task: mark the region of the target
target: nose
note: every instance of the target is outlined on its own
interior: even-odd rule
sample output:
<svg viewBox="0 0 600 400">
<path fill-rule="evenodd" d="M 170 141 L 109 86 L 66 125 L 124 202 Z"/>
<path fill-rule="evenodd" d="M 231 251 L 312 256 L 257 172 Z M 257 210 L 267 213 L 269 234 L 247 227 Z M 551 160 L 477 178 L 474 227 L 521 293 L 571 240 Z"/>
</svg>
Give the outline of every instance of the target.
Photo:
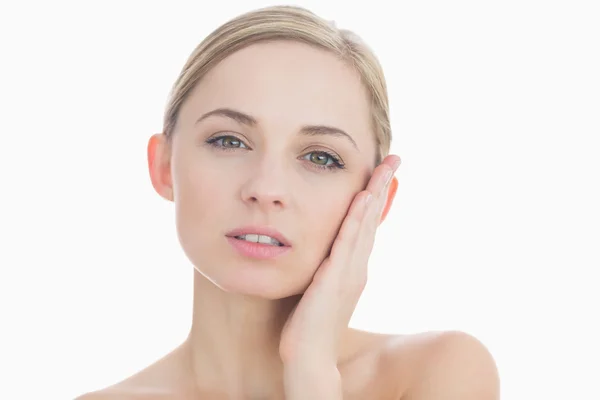
<svg viewBox="0 0 600 400">
<path fill-rule="evenodd" d="M 264 211 L 270 211 L 282 209 L 288 205 L 289 199 L 289 194 L 288 189 L 289 182 L 284 173 L 282 168 L 274 164 L 266 165 L 268 163 L 261 163 L 261 165 L 249 171 L 241 189 L 242 200 L 248 205 L 260 208 Z"/>
</svg>

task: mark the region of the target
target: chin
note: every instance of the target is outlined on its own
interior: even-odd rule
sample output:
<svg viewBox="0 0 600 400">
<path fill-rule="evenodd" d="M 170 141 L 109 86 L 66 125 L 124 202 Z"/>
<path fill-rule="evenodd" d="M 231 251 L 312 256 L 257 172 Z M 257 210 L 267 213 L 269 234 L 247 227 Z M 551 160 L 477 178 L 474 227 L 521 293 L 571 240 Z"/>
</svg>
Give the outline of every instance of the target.
<svg viewBox="0 0 600 400">
<path fill-rule="evenodd" d="M 276 300 L 304 293 L 312 278 L 312 274 L 304 279 L 292 276 L 292 270 L 287 270 L 267 268 L 262 268 L 254 266 L 237 266 L 226 272 L 216 271 L 203 271 L 197 268 L 196 269 L 213 284 L 225 292 L 234 294 L 254 296 L 271 300 Z"/>
</svg>

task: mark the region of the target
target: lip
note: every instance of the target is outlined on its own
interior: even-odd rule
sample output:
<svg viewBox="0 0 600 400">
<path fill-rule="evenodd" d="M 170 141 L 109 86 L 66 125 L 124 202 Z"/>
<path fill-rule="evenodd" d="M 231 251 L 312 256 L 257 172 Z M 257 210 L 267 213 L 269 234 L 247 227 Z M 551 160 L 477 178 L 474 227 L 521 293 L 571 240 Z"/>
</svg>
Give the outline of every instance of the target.
<svg viewBox="0 0 600 400">
<path fill-rule="evenodd" d="M 285 236 L 275 229 L 270 227 L 264 226 L 245 226 L 231 231 L 226 234 L 227 237 L 232 238 L 236 236 L 244 235 L 249 234 L 257 234 L 262 235 L 269 236 L 279 241 L 284 246 L 278 246 L 282 248 L 285 247 L 291 247 L 291 243 Z"/>
<path fill-rule="evenodd" d="M 228 242 L 233 246 L 238 253 L 245 257 L 262 260 L 272 259 L 291 251 L 291 246 L 276 246 L 267 244 L 257 243 L 247 241 L 228 236 L 227 238 Z"/>
</svg>

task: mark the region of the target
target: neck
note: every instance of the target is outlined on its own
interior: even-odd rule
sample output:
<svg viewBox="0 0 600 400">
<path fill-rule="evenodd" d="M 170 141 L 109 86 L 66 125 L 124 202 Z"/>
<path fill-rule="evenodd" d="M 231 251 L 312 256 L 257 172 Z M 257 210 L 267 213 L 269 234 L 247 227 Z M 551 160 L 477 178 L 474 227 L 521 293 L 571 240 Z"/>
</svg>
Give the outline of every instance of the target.
<svg viewBox="0 0 600 400">
<path fill-rule="evenodd" d="M 225 292 L 194 269 L 194 298 L 192 327 L 186 343 L 186 347 L 190 356 L 191 370 L 197 386 L 200 390 L 225 392 L 232 398 L 283 398 L 283 364 L 279 355 L 279 338 L 284 323 L 300 296 L 294 296 L 278 300 L 271 300 L 258 297 Z"/>
</svg>

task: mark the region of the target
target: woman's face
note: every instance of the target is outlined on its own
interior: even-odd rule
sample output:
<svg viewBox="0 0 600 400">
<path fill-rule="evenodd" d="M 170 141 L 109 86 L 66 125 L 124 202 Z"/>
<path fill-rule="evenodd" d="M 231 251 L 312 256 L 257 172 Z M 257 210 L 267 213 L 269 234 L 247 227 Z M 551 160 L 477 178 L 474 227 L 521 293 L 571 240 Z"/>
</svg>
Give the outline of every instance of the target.
<svg viewBox="0 0 600 400">
<path fill-rule="evenodd" d="M 365 187 L 374 168 L 375 142 L 371 124 L 369 98 L 358 74 L 334 55 L 301 43 L 280 41 L 252 45 L 234 53 L 217 65 L 202 79 L 181 108 L 171 150 L 170 180 L 172 184 L 171 200 L 175 201 L 177 232 L 184 251 L 199 272 L 225 291 L 276 299 L 302 293 L 307 288 L 316 270 L 328 253 L 354 196 Z M 267 226 L 279 230 L 289 241 L 292 247 L 284 255 L 268 260 L 259 260 L 243 256 L 235 250 L 226 236 L 232 230 L 249 225 Z"/>
</svg>

